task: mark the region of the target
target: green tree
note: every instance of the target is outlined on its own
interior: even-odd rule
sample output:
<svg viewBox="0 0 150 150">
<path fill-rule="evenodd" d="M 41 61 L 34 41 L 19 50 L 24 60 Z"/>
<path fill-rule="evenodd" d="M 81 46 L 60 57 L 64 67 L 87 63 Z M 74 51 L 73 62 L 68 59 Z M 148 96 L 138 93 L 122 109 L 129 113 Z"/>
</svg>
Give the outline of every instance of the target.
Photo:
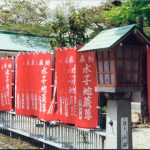
<svg viewBox="0 0 150 150">
<path fill-rule="evenodd" d="M 52 38 L 49 40 L 51 45 L 53 48 L 56 47 L 66 47 L 67 45 L 67 36 L 68 28 L 67 21 L 66 19 L 63 11 L 57 8 L 54 14 L 53 21 L 52 19 L 49 23 L 49 28 L 51 28 L 52 32 L 51 36 L 55 37 L 53 38 Z"/>
<path fill-rule="evenodd" d="M 109 10 L 104 12 L 102 16 L 103 16 L 105 22 L 109 24 L 111 26 L 118 26 L 128 24 L 133 24 L 133 23 L 137 24 L 142 30 L 144 26 L 150 26 L 150 1 L 143 1 L 127 0 L 129 1 L 122 2 L 122 4 L 120 6 L 114 7 L 113 8 Z"/>
<path fill-rule="evenodd" d="M 50 27 L 52 30 L 53 34 L 52 35 L 56 38 L 50 39 L 51 46 L 53 47 L 60 47 L 73 46 L 82 45 L 86 43 L 98 33 L 103 29 L 101 16 L 99 14 L 104 10 L 100 10 L 100 8 L 94 7 L 89 9 L 87 8 L 75 9 L 75 8 L 72 4 L 68 3 L 70 4 L 65 4 L 65 8 L 67 8 L 68 6 L 69 11 L 67 15 L 66 14 L 66 9 L 64 12 L 64 7 L 60 8 L 60 7 L 56 10 L 54 19 L 50 22 Z"/>
<path fill-rule="evenodd" d="M 49 32 L 49 27 L 48 29 L 46 23 L 47 17 L 46 10 L 48 9 L 46 4 L 41 0 L 41 1 L 17 0 L 4 0 L 4 1 L 0 3 L 0 29 L 3 30 L 17 31 L 21 31 L 29 33 L 32 33 L 40 35 L 47 35 Z"/>
</svg>

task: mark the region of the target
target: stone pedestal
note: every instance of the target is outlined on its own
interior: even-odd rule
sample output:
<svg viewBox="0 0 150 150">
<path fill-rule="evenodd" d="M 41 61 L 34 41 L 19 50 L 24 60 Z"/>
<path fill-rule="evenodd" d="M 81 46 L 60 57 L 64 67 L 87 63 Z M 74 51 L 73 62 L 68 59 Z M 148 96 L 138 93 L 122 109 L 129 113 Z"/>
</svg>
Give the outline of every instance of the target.
<svg viewBox="0 0 150 150">
<path fill-rule="evenodd" d="M 106 144 L 105 148 L 108 149 L 132 149 L 132 131 L 131 114 L 131 102 L 128 100 L 108 100 L 107 103 L 107 112 L 106 129 Z"/>
</svg>

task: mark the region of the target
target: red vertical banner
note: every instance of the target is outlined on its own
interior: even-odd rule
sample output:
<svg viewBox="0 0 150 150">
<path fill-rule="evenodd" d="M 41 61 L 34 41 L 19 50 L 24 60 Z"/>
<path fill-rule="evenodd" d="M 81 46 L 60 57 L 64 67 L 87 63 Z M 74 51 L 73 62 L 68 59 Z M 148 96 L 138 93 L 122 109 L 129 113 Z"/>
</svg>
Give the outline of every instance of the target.
<svg viewBox="0 0 150 150">
<path fill-rule="evenodd" d="M 31 115 L 31 110 L 26 108 L 28 108 L 27 103 L 25 103 L 26 97 L 26 91 L 29 89 L 26 89 L 26 83 L 29 79 L 26 61 L 27 54 L 18 54 L 16 58 L 16 63 L 15 67 L 16 65 L 15 80 L 15 110 L 17 114 L 20 114 Z"/>
<path fill-rule="evenodd" d="M 77 53 L 77 47 L 76 49 L 72 48 L 67 48 L 69 49 L 57 49 L 56 52 L 56 60 L 57 82 L 57 88 L 58 108 L 58 112 L 59 118 L 63 123 L 74 124 L 79 127 L 91 128 L 95 128 L 98 124 L 98 108 L 97 110 L 98 102 L 98 93 L 95 92 L 95 87 L 97 83 L 96 66 L 95 53 L 89 53 L 83 54 Z"/>
<path fill-rule="evenodd" d="M 40 72 L 40 95 L 39 108 L 39 112 L 38 117 L 44 120 L 49 121 L 53 120 L 57 120 L 57 115 L 56 115 L 54 110 L 55 108 L 55 103 L 53 103 L 52 98 L 52 67 L 52 55 L 50 54 L 41 54 L 40 57 L 39 68 Z"/>
<path fill-rule="evenodd" d="M 75 105 L 76 107 L 76 49 L 72 48 L 68 48 L 70 49 L 57 49 L 56 52 L 56 63 L 57 81 L 57 93 L 59 118 L 63 123 L 75 124 L 75 120 L 76 110 Z"/>
<path fill-rule="evenodd" d="M 87 53 L 78 53 L 77 56 L 77 81 L 76 85 L 77 91 L 77 113 L 76 126 L 80 127 L 89 128 L 95 128 L 98 124 L 98 108 L 97 110 L 98 102 L 98 93 L 95 92 L 95 87 L 97 83 L 97 78 L 96 71 L 97 65 L 96 67 L 95 53 L 91 52 Z"/>
<path fill-rule="evenodd" d="M 52 103 L 52 55 L 48 53 L 34 53 L 26 54 L 28 53 L 18 54 L 16 61 L 16 104 L 15 109 L 17 114 L 26 115 L 30 115 L 40 117 L 38 118 L 48 121 L 55 120 L 58 118 L 53 110 L 55 109 L 54 103 Z"/>
<path fill-rule="evenodd" d="M 12 109 L 12 72 L 13 68 L 12 67 L 13 63 L 13 59 L 7 58 L 5 59 L 1 59 L 0 62 L 0 78 L 1 76 L 0 81 L 0 111 L 11 111 Z"/>
</svg>

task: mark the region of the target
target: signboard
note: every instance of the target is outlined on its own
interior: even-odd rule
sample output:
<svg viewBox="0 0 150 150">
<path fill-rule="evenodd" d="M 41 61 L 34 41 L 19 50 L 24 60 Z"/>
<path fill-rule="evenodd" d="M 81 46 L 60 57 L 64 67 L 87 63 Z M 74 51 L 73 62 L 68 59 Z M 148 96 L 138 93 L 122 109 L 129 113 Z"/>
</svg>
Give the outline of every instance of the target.
<svg viewBox="0 0 150 150">
<path fill-rule="evenodd" d="M 129 149 L 128 136 L 128 117 L 121 117 L 121 149 Z"/>
<path fill-rule="evenodd" d="M 1 59 L 0 62 L 0 111 L 11 111 L 12 109 L 12 73 L 13 67 L 12 69 L 13 63 L 13 59 L 9 58 L 4 58 L 6 59 Z"/>
</svg>

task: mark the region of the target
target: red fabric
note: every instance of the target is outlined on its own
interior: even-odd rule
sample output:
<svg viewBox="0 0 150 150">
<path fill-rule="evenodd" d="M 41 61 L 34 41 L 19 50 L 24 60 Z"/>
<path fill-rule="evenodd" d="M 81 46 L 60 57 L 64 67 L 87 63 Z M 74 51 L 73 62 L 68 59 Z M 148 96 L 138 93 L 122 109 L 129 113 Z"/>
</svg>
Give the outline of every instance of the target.
<svg viewBox="0 0 150 150">
<path fill-rule="evenodd" d="M 17 114 L 27 115 L 27 116 L 31 115 L 39 117 L 39 118 L 47 121 L 56 120 L 56 116 L 53 111 L 54 103 L 50 103 L 52 102 L 52 55 L 50 54 L 42 54 L 44 53 L 35 54 L 31 53 L 29 54 L 25 53 L 27 54 L 20 54 L 17 56 L 16 65 L 17 63 L 16 72 L 16 109 L 15 109 Z"/>
<path fill-rule="evenodd" d="M 41 110 L 42 111 L 39 111 L 38 117 L 42 119 L 47 121 L 56 120 L 57 118 L 57 117 L 54 112 L 55 106 L 53 102 L 52 104 L 52 55 L 50 54 L 42 54 L 44 55 L 40 56 L 40 60 L 42 60 L 42 58 L 45 65 L 41 66 L 40 66 L 39 70 L 40 74 L 40 84 L 38 85 L 39 87 L 40 93 L 39 93 L 41 96 L 41 104 L 40 102 L 39 106 Z M 46 104 L 46 110 L 44 114 L 44 108 L 43 110 L 44 104 L 45 106 Z M 46 64 L 46 62 L 48 62 L 51 64 Z M 44 103 L 45 100 L 45 104 Z"/>
<path fill-rule="evenodd" d="M 64 123 L 75 124 L 75 109 L 76 93 L 75 89 L 76 91 L 75 85 L 76 87 L 76 49 L 57 49 L 56 52 L 56 61 L 57 79 L 57 91 L 58 105 L 59 119 Z"/>
<path fill-rule="evenodd" d="M 80 127 L 89 128 L 95 128 L 98 124 L 98 108 L 97 110 L 98 102 L 98 93 L 95 92 L 95 87 L 97 83 L 96 66 L 95 53 L 91 52 L 87 53 L 83 53 L 85 54 L 79 53 L 77 55 L 77 81 L 76 85 L 77 89 L 77 113 L 76 126 Z"/>
<path fill-rule="evenodd" d="M 0 62 L 0 111 L 11 111 L 12 109 L 12 70 L 13 60 L 9 58 L 5 58 L 7 59 L 1 59 Z"/>
<path fill-rule="evenodd" d="M 17 60 L 16 77 L 16 113 L 24 115 L 32 115 L 36 116 L 41 119 L 48 121 L 55 120 L 59 120 L 64 123 L 73 124 L 79 127 L 90 128 L 95 128 L 98 124 L 98 111 L 96 107 L 98 106 L 98 93 L 94 92 L 97 81 L 95 55 L 94 53 L 85 53 L 83 54 L 77 53 L 77 48 L 70 48 L 66 49 L 56 49 L 56 64 L 53 95 L 51 86 L 52 84 L 52 55 L 48 54 L 21 54 L 17 56 Z M 43 107 L 47 107 L 44 112 Z M 47 61 L 49 65 L 45 65 Z M 57 87 L 57 92 L 55 91 Z"/>
<path fill-rule="evenodd" d="M 57 49 L 56 52 L 56 59 L 57 81 L 57 87 L 58 109 L 58 114 L 59 118 L 63 123 L 74 124 L 79 127 L 91 128 L 95 128 L 98 124 L 98 111 L 96 107 L 98 106 L 98 93 L 94 92 L 97 81 L 96 68 L 95 53 L 89 53 L 83 54 L 77 53 L 77 47 L 76 49 L 72 48 L 73 49 L 70 48 L 66 49 Z M 84 58 L 84 62 L 82 62 L 83 56 Z M 82 114 L 78 112 L 82 110 Z M 90 71 L 87 70 L 90 69 Z"/>
<path fill-rule="evenodd" d="M 29 83 L 29 72 L 28 68 L 26 64 L 27 54 L 26 55 L 24 54 L 18 54 L 16 58 L 16 65 L 15 84 L 16 89 L 15 92 L 15 110 L 17 114 L 21 114 L 30 115 L 32 114 L 32 110 L 28 107 L 30 107 L 30 102 L 29 95 L 30 97 L 29 91 L 29 87 L 28 89 Z M 26 100 L 27 99 L 29 100 Z"/>
</svg>

